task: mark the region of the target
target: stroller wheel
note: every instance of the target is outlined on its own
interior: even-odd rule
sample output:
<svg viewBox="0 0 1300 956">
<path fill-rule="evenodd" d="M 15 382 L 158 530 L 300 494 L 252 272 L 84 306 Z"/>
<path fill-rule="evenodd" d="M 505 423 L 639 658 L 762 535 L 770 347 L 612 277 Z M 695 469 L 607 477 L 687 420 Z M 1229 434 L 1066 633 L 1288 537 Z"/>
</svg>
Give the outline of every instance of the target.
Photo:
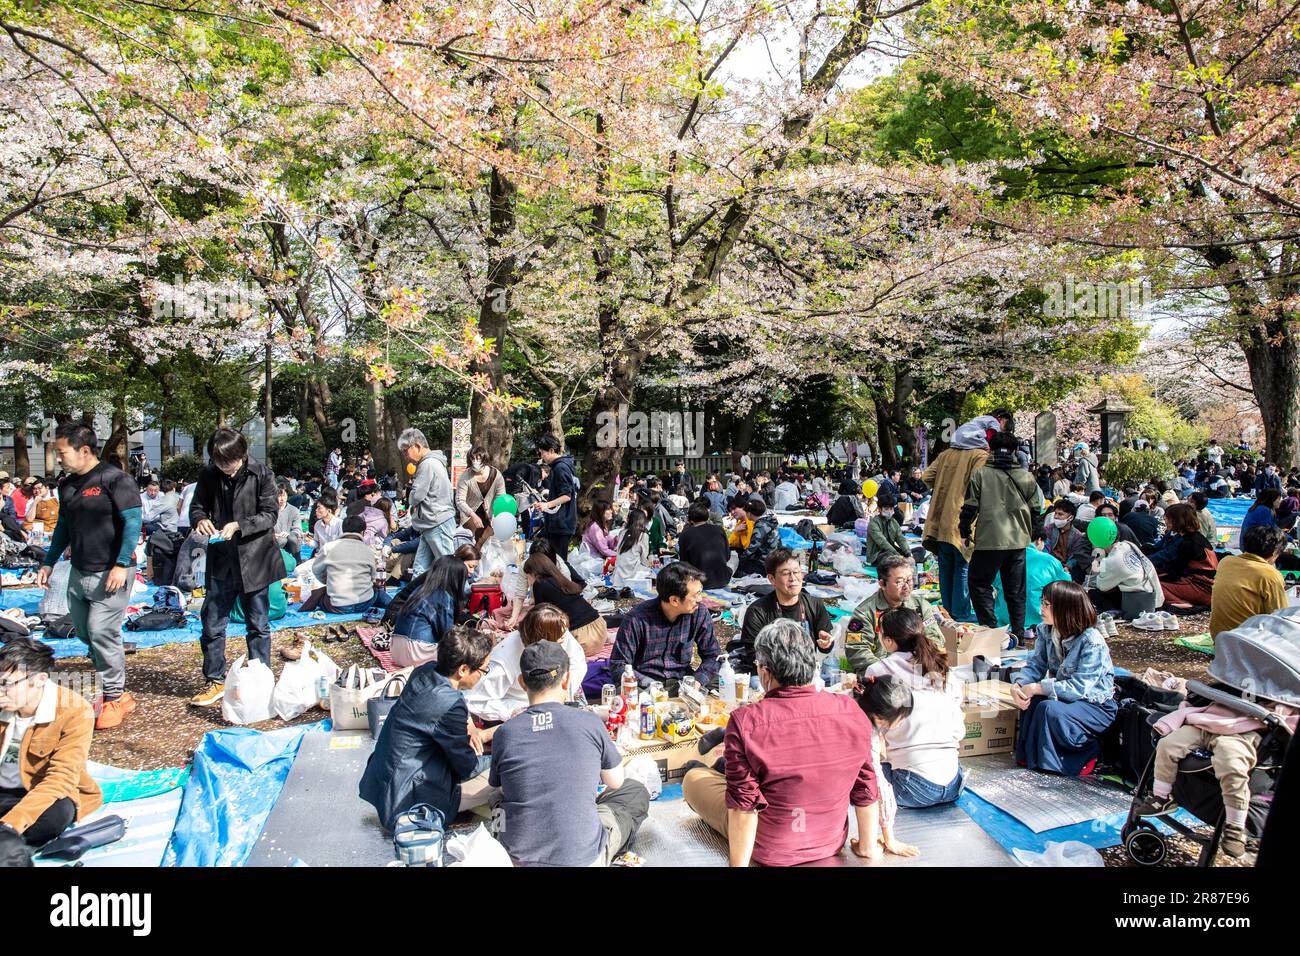
<svg viewBox="0 0 1300 956">
<path fill-rule="evenodd" d="M 1167 846 L 1163 837 L 1152 829 L 1140 826 L 1128 834 L 1125 839 L 1125 848 L 1133 862 L 1142 866 L 1157 866 L 1167 857 Z"/>
</svg>

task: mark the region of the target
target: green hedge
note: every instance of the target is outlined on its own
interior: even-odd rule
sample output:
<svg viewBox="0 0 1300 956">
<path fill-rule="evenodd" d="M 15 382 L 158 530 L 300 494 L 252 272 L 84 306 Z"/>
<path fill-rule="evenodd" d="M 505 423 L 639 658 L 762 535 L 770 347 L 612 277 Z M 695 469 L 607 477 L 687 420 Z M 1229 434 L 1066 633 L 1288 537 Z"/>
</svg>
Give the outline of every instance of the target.
<svg viewBox="0 0 1300 956">
<path fill-rule="evenodd" d="M 160 470 L 160 477 L 181 483 L 190 482 L 196 480 L 203 466 L 203 461 L 195 454 L 180 454 L 169 458 L 162 466 Z"/>
<path fill-rule="evenodd" d="M 1156 450 L 1120 449 L 1111 453 L 1101 470 L 1102 477 L 1110 487 L 1119 488 L 1130 482 L 1142 484 L 1151 480 L 1168 478 L 1173 472 L 1173 463 L 1169 456 Z"/>
</svg>

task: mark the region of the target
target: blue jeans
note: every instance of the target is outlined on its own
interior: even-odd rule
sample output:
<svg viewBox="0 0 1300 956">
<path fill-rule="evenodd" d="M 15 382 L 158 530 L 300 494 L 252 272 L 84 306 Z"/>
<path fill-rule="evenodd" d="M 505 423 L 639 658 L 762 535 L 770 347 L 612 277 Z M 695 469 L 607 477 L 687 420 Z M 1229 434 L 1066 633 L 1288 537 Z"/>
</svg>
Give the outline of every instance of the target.
<svg viewBox="0 0 1300 956">
<path fill-rule="evenodd" d="M 453 554 L 453 533 L 456 526 L 454 516 L 431 529 L 420 532 L 419 543 L 411 570 L 412 579 L 421 574 L 429 568 L 437 557 Z"/>
<path fill-rule="evenodd" d="M 373 608 L 386 609 L 392 600 L 386 589 L 376 589 L 374 595 L 371 600 L 358 603 L 353 605 L 339 606 L 334 606 L 334 613 L 341 614 L 350 614 L 361 613 Z"/>
<path fill-rule="evenodd" d="M 968 587 L 968 565 L 959 549 L 946 542 L 938 542 L 936 556 L 939 568 L 939 579 L 942 605 L 956 621 L 973 623 L 977 620 L 972 612 Z"/>
<path fill-rule="evenodd" d="M 906 770 L 893 770 L 891 764 L 886 762 L 881 765 L 882 772 L 893 788 L 898 806 L 909 808 L 925 808 L 953 802 L 960 796 L 964 786 L 964 770 L 959 767 L 957 774 L 951 782 L 945 786 L 937 785 L 920 774 Z"/>
</svg>

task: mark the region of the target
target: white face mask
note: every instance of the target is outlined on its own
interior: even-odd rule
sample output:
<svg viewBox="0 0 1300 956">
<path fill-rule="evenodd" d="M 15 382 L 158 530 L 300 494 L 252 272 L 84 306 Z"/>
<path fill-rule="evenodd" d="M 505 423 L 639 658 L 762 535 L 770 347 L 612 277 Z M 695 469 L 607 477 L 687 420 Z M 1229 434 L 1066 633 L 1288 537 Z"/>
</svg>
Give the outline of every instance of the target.
<svg viewBox="0 0 1300 956">
<path fill-rule="evenodd" d="M 1062 529 L 1071 524 L 1071 518 L 1061 518 L 1053 517 L 1053 523 L 1058 529 Z"/>
</svg>

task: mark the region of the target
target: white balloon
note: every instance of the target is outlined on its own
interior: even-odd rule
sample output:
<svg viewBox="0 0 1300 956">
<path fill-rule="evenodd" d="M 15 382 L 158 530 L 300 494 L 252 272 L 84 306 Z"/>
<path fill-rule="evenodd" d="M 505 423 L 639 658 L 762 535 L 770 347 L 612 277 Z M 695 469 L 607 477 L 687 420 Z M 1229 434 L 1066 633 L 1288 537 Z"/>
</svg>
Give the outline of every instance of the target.
<svg viewBox="0 0 1300 956">
<path fill-rule="evenodd" d="M 508 512 L 502 512 L 492 517 L 492 528 L 495 537 L 500 540 L 507 540 L 513 536 L 517 529 L 516 516 Z"/>
</svg>

